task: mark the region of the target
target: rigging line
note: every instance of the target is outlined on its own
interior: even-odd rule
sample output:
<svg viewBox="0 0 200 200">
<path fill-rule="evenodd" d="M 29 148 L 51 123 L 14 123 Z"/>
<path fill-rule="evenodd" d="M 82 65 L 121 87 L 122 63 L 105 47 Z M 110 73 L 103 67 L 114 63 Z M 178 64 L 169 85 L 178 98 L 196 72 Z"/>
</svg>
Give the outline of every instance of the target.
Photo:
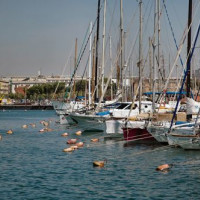
<svg viewBox="0 0 200 200">
<path fill-rule="evenodd" d="M 135 47 L 137 40 L 137 39 L 139 35 L 139 29 L 137 35 L 137 37 L 136 35 L 134 42 L 135 40 L 134 47 L 132 50 L 130 56 L 129 54 L 129 59 L 126 60 L 128 60 L 126 64 L 125 63 L 126 68 L 125 66 L 124 69 L 126 74 L 128 69 L 127 67 L 130 63 L 130 58 L 133 53 L 133 51 Z M 152 8 L 153 3 L 152 5 L 151 3 L 150 11 L 148 15 L 148 20 L 146 22 L 145 27 L 146 27 L 144 32 L 146 32 L 148 21 L 150 20 L 150 16 Z M 130 31 L 131 25 L 130 26 L 131 22 L 129 25 L 129 29 L 128 29 L 127 34 L 127 36 Z M 146 13 L 150 0 L 149 1 L 146 8 L 145 13 L 146 15 L 147 11 Z M 136 16 L 136 12 L 133 16 L 132 22 L 133 21 L 135 16 Z"/>
<path fill-rule="evenodd" d="M 163 0 L 163 3 L 167 17 L 169 23 L 170 29 L 171 30 L 175 45 L 177 50 L 178 50 L 178 47 L 174 32 L 172 26 L 169 16 L 165 2 L 165 0 Z M 181 57 L 181 55 L 179 55 L 179 58 L 182 66 L 183 68 L 183 61 Z"/>
<path fill-rule="evenodd" d="M 117 28 L 113 25 L 114 23 L 113 22 L 115 10 L 116 10 L 117 0 L 115 0 L 115 2 L 113 10 L 112 15 L 110 15 L 111 17 L 110 23 L 108 31 L 108 33 L 111 33 L 111 30 L 112 26 L 111 28 L 112 24 L 115 29 L 116 30 L 115 33 L 117 33 Z M 110 7 L 108 0 L 107 2 L 108 12 L 109 10 L 108 14 L 110 14 L 110 11 L 111 13 Z M 117 49 L 114 44 L 114 50 L 118 50 Z"/>
<path fill-rule="evenodd" d="M 194 19 L 198 13 L 197 11 L 199 6 L 200 6 L 200 2 L 198 2 L 198 5 L 196 10 L 195 11 L 193 19 L 189 27 L 188 26 L 186 23 L 186 27 L 183 33 L 180 44 L 179 45 L 179 46 L 174 62 L 170 72 L 168 76 L 168 78 L 166 82 L 164 88 L 163 86 L 163 91 L 166 90 L 169 82 L 169 79 L 171 76 L 175 66 L 176 66 L 177 61 L 182 50 L 182 48 L 185 42 L 186 38 L 186 37 L 188 33 L 191 28 L 192 25 L 194 21 Z M 159 100 L 163 98 L 162 95 L 160 95 Z M 189 55 L 187 55 L 187 59 L 185 60 L 187 60 Z M 186 64 L 185 62 L 184 69 Z"/>
<path fill-rule="evenodd" d="M 180 93 L 178 97 L 177 103 L 175 108 L 171 122 L 170 127 L 168 131 L 168 133 L 170 132 L 172 127 L 173 123 L 177 110 L 178 104 L 180 100 L 182 91 L 183 91 L 183 87 L 186 79 L 187 73 L 189 69 L 191 61 L 194 51 L 195 47 L 196 47 L 196 43 L 199 35 L 200 29 L 200 21 L 199 24 L 195 38 L 195 39 L 192 49 L 191 47 L 192 51 L 193 52 L 189 53 L 189 62 L 187 63 L 187 67 L 186 72 L 184 76 L 182 84 L 180 89 Z"/>
<path fill-rule="evenodd" d="M 86 49 L 88 43 L 90 39 L 90 37 L 94 29 L 95 25 L 97 21 L 97 17 L 98 18 L 97 16 L 93 25 L 92 30 L 89 35 L 84 48 L 83 49 L 82 54 L 81 52 L 80 58 L 76 65 L 74 72 L 72 75 L 69 85 L 70 87 L 70 93 L 68 99 L 70 98 L 71 94 L 72 85 L 73 79 L 80 63 L 82 59 L 84 53 Z M 100 11 L 102 9 L 102 5 L 101 4 Z M 65 95 L 66 97 L 66 94 Z"/>
<path fill-rule="evenodd" d="M 87 61 L 85 66 L 83 74 L 81 78 L 80 86 L 81 86 L 81 83 L 82 85 L 84 75 L 85 75 L 88 64 L 89 60 L 89 54 L 88 56 Z M 76 91 L 76 97 L 80 91 L 80 88 Z M 86 98 L 86 97 L 85 96 L 85 98 Z"/>
<path fill-rule="evenodd" d="M 67 59 L 67 60 L 63 68 L 62 74 L 61 74 L 60 79 L 61 81 L 61 77 L 63 77 L 65 71 L 68 64 L 69 64 L 70 58 L 72 54 L 72 48 L 71 46 L 71 51 L 68 58 Z M 54 99 L 56 93 L 59 86 L 60 82 L 58 82 L 53 95 L 52 99 Z"/>
</svg>

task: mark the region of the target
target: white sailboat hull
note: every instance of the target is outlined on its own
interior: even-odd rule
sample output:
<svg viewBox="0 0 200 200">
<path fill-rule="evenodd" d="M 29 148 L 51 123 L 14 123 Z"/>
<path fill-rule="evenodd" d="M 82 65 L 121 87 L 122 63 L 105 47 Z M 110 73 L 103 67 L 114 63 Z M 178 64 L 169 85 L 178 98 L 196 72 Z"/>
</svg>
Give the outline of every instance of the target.
<svg viewBox="0 0 200 200">
<path fill-rule="evenodd" d="M 80 114 L 74 113 L 70 113 L 69 115 L 72 120 L 77 123 L 79 127 L 86 131 L 90 131 L 94 130 L 103 131 L 105 130 L 105 122 L 106 118 L 109 118 L 105 116 L 92 115 Z"/>
<path fill-rule="evenodd" d="M 178 135 L 172 134 L 168 136 L 168 139 L 174 143 L 180 146 L 181 148 L 189 150 L 200 150 L 200 137 L 195 135 Z"/>
</svg>

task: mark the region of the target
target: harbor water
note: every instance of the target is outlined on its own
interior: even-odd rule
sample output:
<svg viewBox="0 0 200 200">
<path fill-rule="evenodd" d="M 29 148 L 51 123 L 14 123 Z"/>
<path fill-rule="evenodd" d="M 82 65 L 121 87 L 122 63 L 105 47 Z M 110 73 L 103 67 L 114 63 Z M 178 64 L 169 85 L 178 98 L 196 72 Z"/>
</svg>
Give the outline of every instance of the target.
<svg viewBox="0 0 200 200">
<path fill-rule="evenodd" d="M 7 111 L 0 111 L 0 133 L 3 137 L 0 141 L 0 200 L 44 199 L 48 200 L 67 199 L 146 199 L 200 199 L 200 193 L 199 187 L 200 181 L 200 151 L 186 151 L 182 149 L 159 145 L 127 144 L 123 141 L 108 140 L 104 141 L 105 133 L 100 132 L 92 133 L 83 133 L 80 137 L 74 134 L 80 129 L 76 126 L 71 126 L 61 125 L 55 122 L 59 119 L 55 112 L 50 110 L 43 111 L 39 110 L 33 111 L 15 110 Z M 69 153 L 63 152 L 63 149 L 68 147 L 66 141 L 71 138 L 76 138 L 80 141 L 84 142 L 84 147 Z M 167 172 L 163 173 L 155 170 L 158 166 L 166 163 L 173 164 L 172 168 Z M 43 133 L 38 131 L 43 128 L 41 120 L 49 120 L 52 131 Z M 104 168 L 97 168 L 93 167 L 93 160 L 106 160 Z M 101 139 L 97 144 L 90 141 L 93 137 Z M 11 128 L 14 134 L 9 135 L 5 133 Z M 68 138 L 60 135 L 65 132 L 69 133 Z M 31 123 L 36 123 L 35 129 L 29 125 Z M 28 124 L 28 128 L 22 129 L 23 124 Z"/>
</svg>

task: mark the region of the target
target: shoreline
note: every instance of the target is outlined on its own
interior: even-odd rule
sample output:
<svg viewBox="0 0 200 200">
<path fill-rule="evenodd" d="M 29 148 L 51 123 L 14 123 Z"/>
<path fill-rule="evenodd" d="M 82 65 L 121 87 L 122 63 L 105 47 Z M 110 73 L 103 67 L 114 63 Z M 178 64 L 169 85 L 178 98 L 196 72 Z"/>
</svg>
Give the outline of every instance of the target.
<svg viewBox="0 0 200 200">
<path fill-rule="evenodd" d="M 0 110 L 53 110 L 53 106 L 51 105 L 0 105 Z"/>
</svg>

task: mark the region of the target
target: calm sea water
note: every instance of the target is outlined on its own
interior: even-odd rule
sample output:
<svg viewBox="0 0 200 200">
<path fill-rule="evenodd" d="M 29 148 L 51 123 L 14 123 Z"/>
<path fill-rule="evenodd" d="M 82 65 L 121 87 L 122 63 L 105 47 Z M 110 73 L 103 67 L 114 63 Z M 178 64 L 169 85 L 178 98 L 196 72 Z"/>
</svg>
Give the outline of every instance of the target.
<svg viewBox="0 0 200 200">
<path fill-rule="evenodd" d="M 0 111 L 0 132 L 3 138 L 0 142 L 0 200 L 9 199 L 17 200 L 28 199 L 50 199 L 54 200 L 59 199 L 159 199 L 200 199 L 200 151 L 187 151 L 177 148 L 169 148 L 165 146 L 125 145 L 124 142 L 118 142 L 114 141 L 104 142 L 103 137 L 104 133 L 86 133 L 81 136 L 76 136 L 75 133 L 80 128 L 74 126 L 70 127 L 65 126 L 55 123 L 58 118 L 53 111 Z M 67 147 L 66 141 L 70 138 L 77 138 L 81 141 L 85 142 L 85 147 L 71 153 L 65 153 L 61 151 Z M 51 124 L 52 132 L 41 133 L 37 132 L 43 127 L 39 122 L 42 120 L 52 120 Z M 161 173 L 154 170 L 159 165 L 172 162 L 174 165 L 168 173 Z M 107 158 L 107 163 L 104 168 L 94 168 L 92 164 L 94 160 L 101 160 Z M 36 123 L 36 128 L 29 127 L 22 130 L 21 125 L 30 123 Z M 90 139 L 96 137 L 100 138 L 99 144 L 91 144 Z M 14 135 L 6 135 L 7 129 L 13 129 Z M 69 132 L 69 138 L 60 137 L 63 132 Z"/>
</svg>

